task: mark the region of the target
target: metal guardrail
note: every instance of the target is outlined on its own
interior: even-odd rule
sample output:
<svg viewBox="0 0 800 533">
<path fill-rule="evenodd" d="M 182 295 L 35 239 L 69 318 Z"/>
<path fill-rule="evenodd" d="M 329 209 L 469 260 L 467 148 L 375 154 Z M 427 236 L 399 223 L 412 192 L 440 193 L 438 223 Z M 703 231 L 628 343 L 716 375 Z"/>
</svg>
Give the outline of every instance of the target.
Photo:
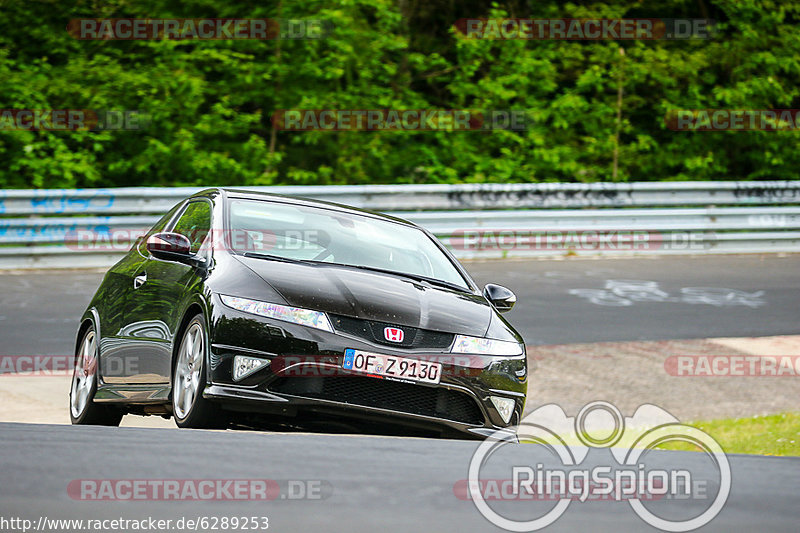
<svg viewBox="0 0 800 533">
<path fill-rule="evenodd" d="M 771 181 L 749 182 L 711 181 L 697 182 L 566 183 L 389 185 L 302 186 L 250 187 L 246 189 L 295 196 L 302 196 L 380 211 L 415 210 L 453 210 L 476 209 L 651 207 L 727 205 L 767 205 L 800 203 L 800 181 Z M 67 214 L 161 214 L 181 199 L 201 189 L 189 187 L 176 188 L 140 188 L 49 190 L 0 190 L 0 216 L 15 215 L 21 216 Z"/>
<path fill-rule="evenodd" d="M 767 182 L 675 182 L 400 185 L 250 187 L 246 189 L 278 194 L 308 197 L 392 213 L 428 228 L 461 258 L 603 254 L 726 253 L 800 252 L 800 181 L 771 181 Z M 174 204 L 201 188 L 125 188 L 115 189 L 43 190 L 0 190 L 0 269 L 19 268 L 109 266 L 121 256 L 120 250 Z M 103 246 L 80 246 L 80 237 L 88 234 L 106 236 L 116 245 L 113 251 Z M 633 244 L 624 245 L 629 232 L 633 232 Z"/>
</svg>

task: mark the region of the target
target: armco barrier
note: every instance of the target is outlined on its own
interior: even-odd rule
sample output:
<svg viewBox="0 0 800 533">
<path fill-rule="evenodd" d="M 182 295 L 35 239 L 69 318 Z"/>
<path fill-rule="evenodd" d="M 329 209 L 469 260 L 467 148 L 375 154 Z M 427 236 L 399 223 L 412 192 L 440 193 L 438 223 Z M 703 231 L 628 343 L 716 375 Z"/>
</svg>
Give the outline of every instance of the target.
<svg viewBox="0 0 800 533">
<path fill-rule="evenodd" d="M 303 196 L 396 214 L 428 228 L 461 258 L 601 254 L 800 252 L 800 181 L 714 182 L 552 183 L 518 184 L 387 185 L 254 187 L 248 189 L 293 196 Z M 44 190 L 0 190 L 0 269 L 110 266 L 121 253 L 68 245 L 82 232 L 134 235 L 150 226 L 164 211 L 200 188 L 122 188 L 114 189 Z M 608 234 L 617 244 L 624 232 L 637 232 L 633 240 L 641 246 L 609 246 Z"/>
</svg>

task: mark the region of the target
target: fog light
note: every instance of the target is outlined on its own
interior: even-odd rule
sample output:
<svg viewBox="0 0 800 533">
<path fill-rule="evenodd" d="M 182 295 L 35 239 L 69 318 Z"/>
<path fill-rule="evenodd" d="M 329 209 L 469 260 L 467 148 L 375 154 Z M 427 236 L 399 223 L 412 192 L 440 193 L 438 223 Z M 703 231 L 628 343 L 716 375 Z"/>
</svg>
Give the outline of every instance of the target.
<svg viewBox="0 0 800 533">
<path fill-rule="evenodd" d="M 262 368 L 268 366 L 270 362 L 267 360 L 253 357 L 236 355 L 234 358 L 233 367 L 233 380 L 238 381 L 252 374 Z"/>
<path fill-rule="evenodd" d="M 516 402 L 512 399 L 496 396 L 490 396 L 491 400 L 501 417 L 504 423 L 508 423 L 510 420 L 514 410 L 515 403 Z"/>
</svg>

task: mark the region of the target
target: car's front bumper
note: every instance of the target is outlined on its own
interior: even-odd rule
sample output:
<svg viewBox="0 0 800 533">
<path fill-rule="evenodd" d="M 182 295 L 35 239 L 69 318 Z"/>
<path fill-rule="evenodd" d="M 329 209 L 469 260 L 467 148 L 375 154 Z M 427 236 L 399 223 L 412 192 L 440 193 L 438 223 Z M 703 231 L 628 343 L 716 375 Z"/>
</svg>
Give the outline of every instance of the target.
<svg viewBox="0 0 800 533">
<path fill-rule="evenodd" d="M 433 433 L 484 438 L 496 431 L 519 423 L 524 408 L 527 385 L 527 367 L 525 354 L 515 357 L 467 356 L 417 349 L 402 349 L 376 344 L 349 334 L 333 333 L 260 317 L 217 306 L 211 322 L 210 339 L 211 345 L 207 388 L 204 395 L 230 409 L 269 416 L 333 417 L 396 429 L 403 426 Z M 393 381 L 347 372 L 341 368 L 346 348 L 442 363 L 442 375 L 439 385 Z M 240 381 L 233 378 L 233 362 L 237 354 L 266 360 L 270 363 Z M 514 400 L 513 412 L 508 422 L 504 421 L 491 400 L 491 395 Z"/>
</svg>

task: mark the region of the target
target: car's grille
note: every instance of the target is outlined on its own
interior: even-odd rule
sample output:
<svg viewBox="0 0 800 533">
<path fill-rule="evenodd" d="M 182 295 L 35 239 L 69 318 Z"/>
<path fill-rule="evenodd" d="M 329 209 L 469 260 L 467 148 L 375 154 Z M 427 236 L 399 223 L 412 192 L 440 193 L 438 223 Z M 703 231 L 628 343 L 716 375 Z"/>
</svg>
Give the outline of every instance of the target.
<svg viewBox="0 0 800 533">
<path fill-rule="evenodd" d="M 483 424 L 483 419 L 480 410 L 474 399 L 464 393 L 443 388 L 422 386 L 372 378 L 352 377 L 312 377 L 308 378 L 281 378 L 268 387 L 274 392 L 315 399 L 322 399 L 362 406 L 379 408 L 413 414 L 442 418 L 468 424 Z"/>
<path fill-rule="evenodd" d="M 384 345 L 410 348 L 447 349 L 453 342 L 453 334 L 387 323 L 352 318 L 339 315 L 330 315 L 335 330 Z M 387 341 L 384 335 L 385 327 L 400 328 L 405 334 L 402 342 Z"/>
</svg>

